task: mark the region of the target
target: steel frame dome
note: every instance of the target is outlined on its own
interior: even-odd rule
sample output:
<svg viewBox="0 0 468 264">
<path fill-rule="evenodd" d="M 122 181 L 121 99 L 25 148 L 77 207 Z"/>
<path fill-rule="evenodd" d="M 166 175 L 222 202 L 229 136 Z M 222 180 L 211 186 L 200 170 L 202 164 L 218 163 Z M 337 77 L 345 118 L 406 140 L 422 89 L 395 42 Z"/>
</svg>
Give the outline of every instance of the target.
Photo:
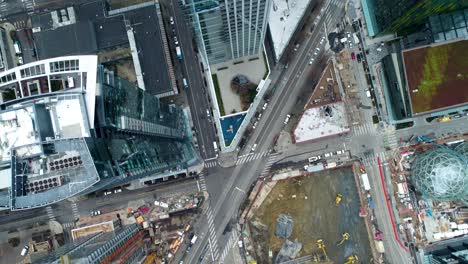
<svg viewBox="0 0 468 264">
<path fill-rule="evenodd" d="M 468 169 L 466 164 L 461 157 L 439 148 L 435 148 L 421 154 L 415 158 L 412 167 L 412 180 L 417 190 L 427 197 L 436 201 L 457 201 L 468 205 Z M 468 143 L 463 143 L 453 150 L 468 158 Z"/>
</svg>

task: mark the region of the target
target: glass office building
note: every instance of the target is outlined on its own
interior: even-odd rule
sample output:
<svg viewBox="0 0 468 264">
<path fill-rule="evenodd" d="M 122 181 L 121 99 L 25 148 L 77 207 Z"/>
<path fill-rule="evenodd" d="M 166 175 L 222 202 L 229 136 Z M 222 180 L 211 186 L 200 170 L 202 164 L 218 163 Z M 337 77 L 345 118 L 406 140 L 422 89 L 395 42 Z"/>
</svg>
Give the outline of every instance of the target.
<svg viewBox="0 0 468 264">
<path fill-rule="evenodd" d="M 140 184 L 149 181 L 154 182 L 160 179 L 188 174 L 188 168 L 198 164 L 199 160 L 191 142 L 192 138 L 190 126 L 185 112 L 180 107 L 160 103 L 159 99 L 141 89 L 134 84 L 120 78 L 97 63 L 97 55 L 59 57 L 35 62 L 11 69 L 0 74 L 0 207 L 19 210 L 45 206 L 78 195 L 130 183 Z"/>
<path fill-rule="evenodd" d="M 364 15 L 369 36 L 372 37 L 384 33 L 391 33 L 395 32 L 399 34 L 404 34 L 409 32 L 413 28 L 425 24 L 428 17 L 434 14 L 440 14 L 459 10 L 468 7 L 468 1 L 461 0 L 362 0 L 362 6 Z"/>
<path fill-rule="evenodd" d="M 223 1 L 219 0 L 186 0 L 181 2 L 184 10 L 192 25 L 198 44 L 202 49 L 204 55 L 210 64 L 214 64 L 247 56 L 258 54 L 261 50 L 266 30 L 268 14 L 270 8 L 271 0 L 247 0 L 241 1 L 227 0 Z"/>
</svg>

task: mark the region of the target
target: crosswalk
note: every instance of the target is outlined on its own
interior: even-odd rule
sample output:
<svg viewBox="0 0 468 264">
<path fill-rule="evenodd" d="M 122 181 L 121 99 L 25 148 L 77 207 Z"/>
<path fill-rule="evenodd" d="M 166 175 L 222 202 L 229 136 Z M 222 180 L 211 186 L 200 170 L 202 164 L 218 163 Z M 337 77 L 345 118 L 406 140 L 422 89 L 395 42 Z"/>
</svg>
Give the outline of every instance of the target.
<svg viewBox="0 0 468 264">
<path fill-rule="evenodd" d="M 275 153 L 270 155 L 265 165 L 265 166 L 260 175 L 260 178 L 264 178 L 267 177 L 273 164 L 277 161 L 277 157 L 279 154 L 280 153 Z"/>
<path fill-rule="evenodd" d="M 221 253 L 221 258 L 219 259 L 219 263 L 224 263 L 224 260 L 229 253 L 229 252 L 231 249 L 231 248 L 235 247 L 237 239 L 238 239 L 238 235 L 236 231 L 233 231 L 231 234 L 227 243 L 223 250 L 222 255 Z"/>
<path fill-rule="evenodd" d="M 269 151 L 262 151 L 264 152 L 253 153 L 249 153 L 238 157 L 237 162 L 236 160 L 236 165 L 239 165 L 245 163 L 250 162 L 254 160 L 258 159 L 265 156 L 269 154 Z"/>
<path fill-rule="evenodd" d="M 376 133 L 376 131 L 372 124 L 368 123 L 365 123 L 365 124 L 353 126 L 352 131 L 353 135 L 359 136 L 360 135 L 371 135 Z"/>
<path fill-rule="evenodd" d="M 76 203 L 74 202 L 72 202 L 71 206 L 72 208 L 73 218 L 76 219 L 80 218 L 80 216 L 78 208 Z"/>
<path fill-rule="evenodd" d="M 210 252 L 212 253 L 214 259 L 218 259 L 219 255 L 218 242 L 215 231 L 214 224 L 213 214 L 212 211 L 209 201 L 207 201 L 205 207 L 204 213 L 206 214 L 208 221 L 208 231 L 209 235 L 208 240 L 210 248 Z M 199 180 L 197 181 L 198 183 L 199 189 L 206 192 L 207 190 L 206 181 L 205 176 L 203 171 L 199 175 Z"/>
<path fill-rule="evenodd" d="M 207 216 L 208 221 L 209 239 L 210 249 L 213 255 L 214 259 L 219 259 L 219 251 L 218 240 L 216 236 L 214 224 L 214 219 L 211 208 L 208 205 Z"/>
<path fill-rule="evenodd" d="M 72 229 L 75 227 L 75 223 L 73 222 L 66 222 L 62 224 L 63 228 L 71 230 Z"/>
<path fill-rule="evenodd" d="M 55 214 L 54 216 L 54 212 L 51 206 L 50 205 L 45 208 L 49 219 L 51 221 L 56 221 Z"/>
<path fill-rule="evenodd" d="M 207 190 L 206 182 L 204 174 L 204 172 L 200 172 L 202 173 L 199 173 L 199 178 L 198 182 L 199 190 L 206 192 Z"/>
<path fill-rule="evenodd" d="M 390 131 L 385 134 L 385 138 L 384 141 L 385 145 L 392 149 L 398 147 L 398 139 L 396 135 L 395 136 L 395 131 Z"/>
<path fill-rule="evenodd" d="M 213 167 L 218 166 L 218 162 L 217 160 L 214 160 L 210 161 L 205 161 L 205 168 L 209 168 Z"/>
<path fill-rule="evenodd" d="M 22 29 L 27 27 L 28 25 L 26 20 L 17 20 L 13 22 L 13 26 L 14 25 L 16 29 Z"/>
<path fill-rule="evenodd" d="M 35 2 L 34 0 L 22 0 L 22 2 L 24 6 L 26 9 L 27 10 L 29 11 L 34 10 Z"/>
<path fill-rule="evenodd" d="M 388 162 L 389 154 L 384 151 L 381 151 L 383 152 L 368 154 L 370 155 L 364 155 L 364 157 L 362 157 L 362 163 L 366 166 L 372 166 L 376 164 L 377 164 L 377 157 L 379 157 L 380 158 L 381 164 L 386 165 Z"/>
</svg>

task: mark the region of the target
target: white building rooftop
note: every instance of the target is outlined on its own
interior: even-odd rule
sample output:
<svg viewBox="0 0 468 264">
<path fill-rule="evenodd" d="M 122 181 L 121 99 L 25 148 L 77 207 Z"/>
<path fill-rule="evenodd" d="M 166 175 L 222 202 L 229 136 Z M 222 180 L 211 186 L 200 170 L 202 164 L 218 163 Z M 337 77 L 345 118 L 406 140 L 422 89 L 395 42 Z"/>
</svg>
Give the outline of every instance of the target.
<svg viewBox="0 0 468 264">
<path fill-rule="evenodd" d="M 22 155 L 35 155 L 41 153 L 41 148 L 36 145 L 30 145 L 41 141 L 35 128 L 35 119 L 32 105 L 27 107 L 6 112 L 0 113 L 0 162 L 10 160 L 11 156 L 11 149 L 15 147 L 25 146 L 17 149 Z"/>
<path fill-rule="evenodd" d="M 295 143 L 298 143 L 341 134 L 346 133 L 350 131 L 345 113 L 344 102 L 338 102 L 308 109 L 304 112 L 294 132 Z"/>
<path fill-rule="evenodd" d="M 311 0 L 273 0 L 273 4 L 271 6 L 269 21 L 268 21 L 273 43 L 276 57 L 277 61 L 280 58 L 289 42 L 290 39 L 295 31 L 297 26 L 304 14 Z"/>
</svg>

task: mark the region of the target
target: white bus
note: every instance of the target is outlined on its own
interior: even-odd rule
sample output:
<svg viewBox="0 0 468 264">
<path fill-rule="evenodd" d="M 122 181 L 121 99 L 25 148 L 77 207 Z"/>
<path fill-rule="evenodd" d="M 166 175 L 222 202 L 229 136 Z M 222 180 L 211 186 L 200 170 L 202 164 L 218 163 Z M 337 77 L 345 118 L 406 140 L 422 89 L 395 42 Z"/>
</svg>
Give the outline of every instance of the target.
<svg viewBox="0 0 468 264">
<path fill-rule="evenodd" d="M 186 89 L 188 88 L 188 83 L 186 78 L 183 78 L 183 84 Z"/>
<path fill-rule="evenodd" d="M 459 139 L 461 140 L 456 140 L 443 143 L 447 146 L 452 146 L 457 144 L 462 143 L 466 140 L 463 139 Z"/>
</svg>

